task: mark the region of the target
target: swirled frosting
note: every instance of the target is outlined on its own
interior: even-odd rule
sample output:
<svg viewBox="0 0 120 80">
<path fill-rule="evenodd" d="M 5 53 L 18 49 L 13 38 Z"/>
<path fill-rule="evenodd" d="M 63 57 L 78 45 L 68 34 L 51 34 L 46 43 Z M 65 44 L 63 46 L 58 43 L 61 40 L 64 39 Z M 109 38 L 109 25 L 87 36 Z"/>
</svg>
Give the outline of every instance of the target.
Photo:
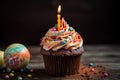
<svg viewBox="0 0 120 80">
<path fill-rule="evenodd" d="M 83 40 L 81 36 L 79 36 L 81 35 L 77 33 L 74 28 L 69 26 L 64 19 L 65 18 L 63 18 L 62 17 L 61 24 L 60 30 L 57 30 L 57 25 L 54 27 L 49 29 L 47 33 L 45 35 L 41 40 L 41 41 L 40 45 L 43 46 L 43 49 L 48 50 L 46 51 L 51 50 L 56 51 L 62 48 L 65 49 L 76 49 L 82 46 L 83 42 Z"/>
</svg>

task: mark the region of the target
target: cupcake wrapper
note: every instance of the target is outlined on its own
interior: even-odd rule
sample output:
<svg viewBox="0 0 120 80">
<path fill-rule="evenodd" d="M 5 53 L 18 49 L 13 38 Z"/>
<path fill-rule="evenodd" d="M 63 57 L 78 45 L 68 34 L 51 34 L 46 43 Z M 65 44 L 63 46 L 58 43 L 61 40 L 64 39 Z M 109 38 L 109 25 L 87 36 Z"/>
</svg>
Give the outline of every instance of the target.
<svg viewBox="0 0 120 80">
<path fill-rule="evenodd" d="M 81 55 L 73 56 L 53 56 L 43 55 L 45 67 L 47 73 L 51 75 L 57 76 L 61 76 L 68 75 L 77 74 L 79 71 L 80 61 Z"/>
</svg>

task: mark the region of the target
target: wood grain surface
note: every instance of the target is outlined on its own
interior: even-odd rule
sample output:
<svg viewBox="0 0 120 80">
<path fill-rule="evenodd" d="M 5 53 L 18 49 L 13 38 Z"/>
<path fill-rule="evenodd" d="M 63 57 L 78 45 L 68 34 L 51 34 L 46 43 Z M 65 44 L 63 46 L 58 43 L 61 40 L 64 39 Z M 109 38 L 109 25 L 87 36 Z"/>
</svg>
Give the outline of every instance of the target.
<svg viewBox="0 0 120 80">
<path fill-rule="evenodd" d="M 85 48 L 85 52 L 82 56 L 81 63 L 83 64 L 87 64 L 91 62 L 95 64 L 96 65 L 101 65 L 105 67 L 109 74 L 109 76 L 105 78 L 101 79 L 93 79 L 96 80 L 120 80 L 120 46 L 112 45 L 85 45 L 84 48 Z M 28 46 L 29 51 L 30 49 L 31 56 L 31 60 L 28 66 L 31 68 L 35 69 L 37 71 L 33 72 L 33 75 L 36 76 L 31 78 L 28 80 L 81 80 L 79 77 L 79 79 L 75 79 L 71 78 L 73 79 L 68 78 L 70 79 L 63 77 L 56 77 L 50 76 L 45 73 L 45 69 L 43 61 L 43 58 L 41 54 L 40 53 L 40 47 L 38 46 Z M 0 49 L 4 50 L 6 48 L 2 47 Z M 4 80 L 1 76 L 0 77 L 0 80 Z M 0 76 L 2 73 L 0 71 Z M 86 79 L 84 80 L 88 80 L 90 79 Z M 25 79 L 26 80 L 27 80 L 29 79 Z"/>
</svg>

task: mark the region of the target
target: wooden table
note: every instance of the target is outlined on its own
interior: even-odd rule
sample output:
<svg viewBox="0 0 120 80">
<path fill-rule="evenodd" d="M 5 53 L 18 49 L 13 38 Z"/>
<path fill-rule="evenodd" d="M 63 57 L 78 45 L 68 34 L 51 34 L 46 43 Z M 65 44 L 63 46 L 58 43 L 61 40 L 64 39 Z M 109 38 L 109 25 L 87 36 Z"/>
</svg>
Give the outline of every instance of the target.
<svg viewBox="0 0 120 80">
<path fill-rule="evenodd" d="M 88 63 L 92 62 L 92 63 L 101 65 L 105 66 L 108 72 L 109 72 L 109 76 L 107 78 L 101 79 L 104 80 L 120 80 L 120 46 L 112 45 L 85 45 L 84 48 L 85 48 L 85 52 L 82 56 L 81 64 L 82 63 Z M 75 79 L 67 79 L 64 77 L 57 77 L 49 76 L 45 73 L 43 59 L 41 54 L 40 56 L 40 47 L 38 46 L 29 46 L 28 49 L 30 50 L 31 54 L 31 58 L 30 65 L 29 63 L 30 68 L 37 69 L 38 71 L 37 75 L 40 75 L 37 77 L 38 76 L 34 77 L 33 77 L 30 79 L 29 80 L 77 80 Z M 0 48 L 0 49 L 4 49 L 3 50 L 6 48 Z M 0 80 L 3 80 L 1 77 Z M 29 79 L 25 79 L 27 80 Z"/>
</svg>

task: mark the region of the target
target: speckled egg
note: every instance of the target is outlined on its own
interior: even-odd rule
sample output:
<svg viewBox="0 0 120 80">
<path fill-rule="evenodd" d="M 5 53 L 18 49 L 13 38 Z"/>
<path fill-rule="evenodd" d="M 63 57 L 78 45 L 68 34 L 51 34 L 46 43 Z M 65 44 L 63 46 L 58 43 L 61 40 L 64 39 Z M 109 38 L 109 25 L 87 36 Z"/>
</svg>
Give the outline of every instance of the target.
<svg viewBox="0 0 120 80">
<path fill-rule="evenodd" d="M 4 58 L 4 51 L 1 51 L 0 49 L 0 69 L 4 68 L 5 67 Z"/>
<path fill-rule="evenodd" d="M 30 60 L 30 54 L 28 50 L 23 44 L 15 43 L 10 45 L 9 45 L 5 51 L 4 57 L 6 66 L 8 68 L 15 69 L 19 69 L 23 68 L 27 66 Z"/>
</svg>

